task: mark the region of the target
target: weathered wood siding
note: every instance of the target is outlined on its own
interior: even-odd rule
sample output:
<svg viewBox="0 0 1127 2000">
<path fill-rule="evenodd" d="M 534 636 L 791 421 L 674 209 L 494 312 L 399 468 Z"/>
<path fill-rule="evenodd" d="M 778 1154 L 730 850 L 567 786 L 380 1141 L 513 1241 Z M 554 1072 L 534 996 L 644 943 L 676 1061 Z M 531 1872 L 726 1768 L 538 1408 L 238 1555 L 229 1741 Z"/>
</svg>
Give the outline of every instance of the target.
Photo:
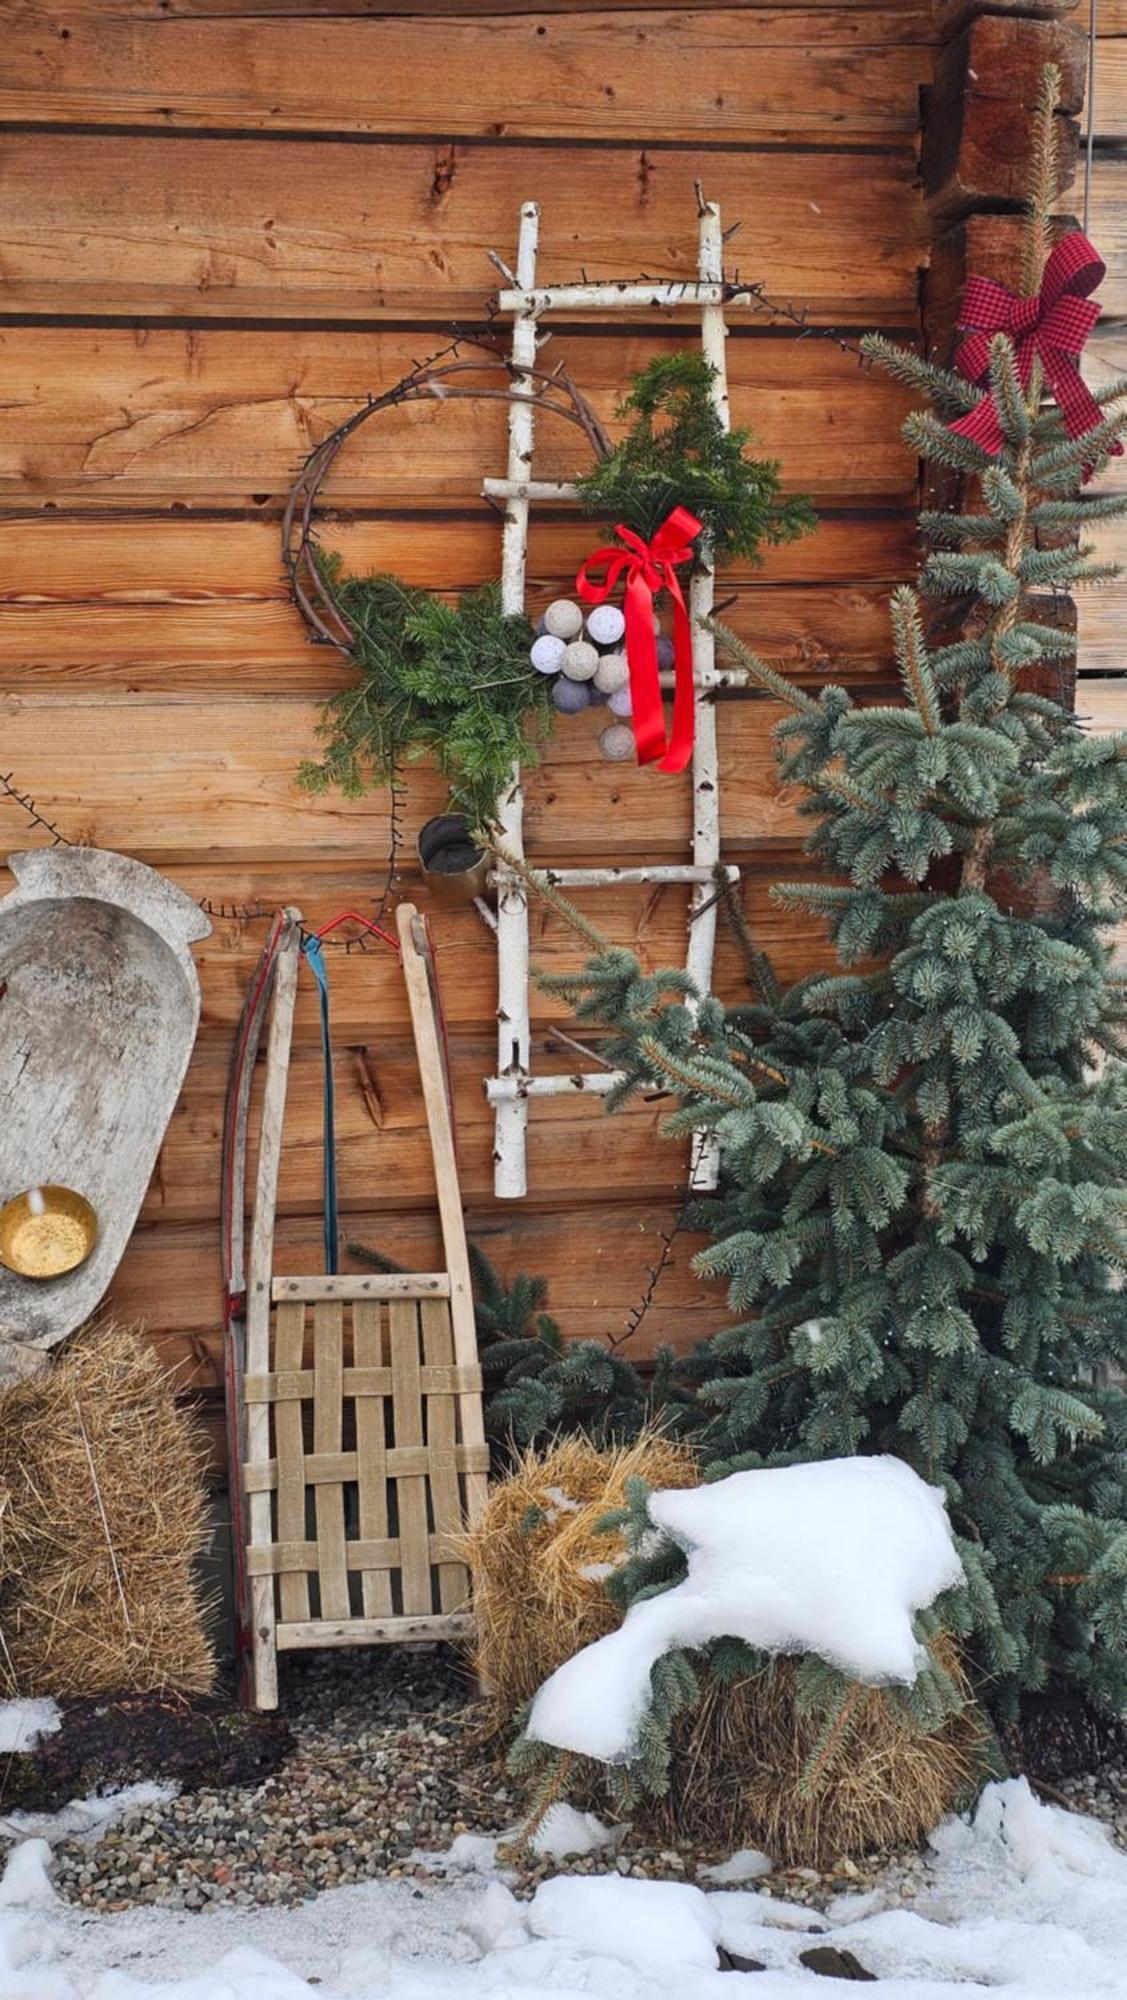
<svg viewBox="0 0 1127 2000">
<path fill-rule="evenodd" d="M 812 5 L 510 5 L 232 0 L 64 0 L 4 7 L 0 114 L 6 185 L 0 455 L 6 557 L 0 613 L 1 764 L 69 837 L 125 849 L 220 905 L 292 900 L 314 921 L 374 896 L 386 839 L 386 801 L 306 800 L 292 786 L 321 695 L 342 682 L 343 665 L 307 645 L 279 575 L 277 515 L 296 463 L 333 422 L 439 342 L 450 318 L 477 318 L 493 281 L 485 250 L 511 254 L 519 199 L 541 200 L 543 279 L 692 269 L 697 178 L 740 228 L 731 262 L 851 337 L 872 323 L 914 339 L 931 228 L 916 178 L 920 99 L 941 34 L 928 0 Z M 732 576 L 734 624 L 807 679 L 888 680 L 887 589 L 913 571 L 917 467 L 897 435 L 906 399 L 836 346 L 783 323 L 748 320 L 729 343 L 734 412 L 824 509 L 817 536 Z M 583 1335 L 619 1332 L 676 1206 L 684 1155 L 658 1138 L 654 1104 L 609 1122 L 597 1102 L 563 1098 L 532 1109 L 529 1200 L 504 1208 L 491 1201 L 491 1123 L 480 1091 L 493 1037 L 494 951 L 477 917 L 437 918 L 470 1229 L 505 1269 L 543 1270 L 565 1329 Z M 215 1395 L 221 1378 L 217 1230 L 220 1121 L 231 1034 L 262 928 L 223 919 L 199 954 L 205 1008 L 196 1057 L 113 1301 L 141 1319 L 185 1388 Z M 333 536 L 352 565 L 378 564 L 443 589 L 497 573 L 499 526 L 477 497 L 482 475 L 504 469 L 504 413 L 467 406 L 417 410 L 364 431 L 333 489 L 352 516 Z M 345 1228 L 421 1269 L 437 1254 L 432 1180 L 400 978 L 389 958 L 331 958 Z M 688 784 L 599 762 L 594 718 L 563 723 L 527 793 L 530 852 L 581 861 L 685 857 Z M 744 868 L 748 914 L 785 977 L 819 962 L 820 936 L 770 905 L 767 885 L 795 864 L 800 825 L 770 774 L 768 703 L 727 702 L 721 721 L 727 854 Z M 301 993 L 281 1193 L 280 1266 L 307 1270 L 319 1257 L 320 1077 L 313 996 Z M 627 373 L 679 334 L 666 322 L 564 327 L 551 344 L 606 416 Z M 656 962 L 682 955 L 684 896 L 673 889 L 615 891 L 590 903 L 603 927 Z M 638 1345 L 687 1344 L 723 1319 L 723 1295 L 693 1279 L 681 1240 Z M 533 531 L 530 572 L 538 592 L 564 588 L 591 535 L 576 521 L 539 521 Z M 575 955 L 553 920 L 535 916 L 535 957 L 558 966 Z M 423 770 L 410 780 L 409 827 L 440 805 L 443 787 Z M 544 472 L 567 471 L 571 446 L 543 424 Z M 739 966 L 725 941 L 717 965 L 721 992 L 740 991 Z M 0 800 L 6 845 L 33 842 L 15 808 Z M 539 1028 L 557 1012 L 537 995 Z"/>
<path fill-rule="evenodd" d="M 1127 5 L 1124 0 L 1102 0 L 1098 10 L 1092 106 L 1093 135 L 1089 233 L 1109 266 L 1100 294 L 1105 314 L 1087 346 L 1085 376 L 1097 391 L 1127 372 Z M 1098 728 L 1127 728 L 1127 577 L 1081 594 L 1078 603 L 1080 648 L 1078 710 Z M 1118 520 L 1101 525 L 1092 536 L 1103 559 L 1127 564 L 1127 522 Z M 1115 461 L 1101 482 L 1103 489 L 1121 491 L 1127 483 L 1126 460 Z M 1078 217 L 1082 212 L 1082 196 L 1077 190 L 1072 207 Z"/>
</svg>

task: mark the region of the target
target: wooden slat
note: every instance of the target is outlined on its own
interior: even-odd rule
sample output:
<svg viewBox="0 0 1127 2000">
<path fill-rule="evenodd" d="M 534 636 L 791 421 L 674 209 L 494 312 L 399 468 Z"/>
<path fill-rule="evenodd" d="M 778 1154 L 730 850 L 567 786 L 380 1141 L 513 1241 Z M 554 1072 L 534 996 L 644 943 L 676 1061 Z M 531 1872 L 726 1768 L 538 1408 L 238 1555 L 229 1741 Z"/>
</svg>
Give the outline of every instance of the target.
<svg viewBox="0 0 1127 2000">
<path fill-rule="evenodd" d="M 472 1618 L 467 1614 L 430 1614 L 420 1617 L 394 1617 L 383 1619 L 353 1619 L 340 1623 L 321 1620 L 279 1625 L 277 1635 L 278 1651 L 299 1649 L 379 1644 L 407 1644 L 417 1642 L 456 1641 L 468 1638 L 472 1632 Z"/>
<path fill-rule="evenodd" d="M 642 271 L 696 277 L 694 177 L 703 176 L 741 232 L 732 254 L 740 270 L 766 278 L 775 297 L 803 299 L 813 318 L 915 322 L 916 269 L 927 253 L 912 148 L 843 151 L 829 176 L 823 151 L 671 150 L 618 144 L 604 128 L 599 146 L 530 147 L 441 141 L 411 145 L 219 139 L 45 131 L 0 138 L 6 205 L 6 243 L 0 314 L 114 314 L 161 318 L 368 321 L 378 317 L 479 319 L 498 276 L 484 254 L 493 246 L 507 256 L 520 189 L 543 191 L 540 283 L 567 283 L 583 268 L 591 279 Z"/>
<path fill-rule="evenodd" d="M 325 335 L 314 332 L 9 327 L 0 334 L 5 393 L 0 409 L 0 501 L 128 505 L 271 504 L 287 492 L 299 462 L 318 440 L 373 393 L 391 386 L 441 334 L 413 328 Z M 914 492 L 916 463 L 897 431 L 912 398 L 875 370 L 860 372 L 856 359 L 830 342 L 735 329 L 728 350 L 734 422 L 750 425 L 764 454 L 781 460 L 785 480 L 841 505 L 863 497 L 901 501 Z M 343 504 L 365 499 L 386 508 L 416 501 L 479 503 L 482 477 L 504 465 L 504 403 L 426 401 L 383 414 L 361 429 L 337 463 L 329 496 Z M 594 407 L 609 423 L 626 379 L 656 351 L 673 351 L 684 339 L 675 330 L 632 328 L 609 333 L 574 331 L 553 337 L 552 360 L 566 362 Z M 568 477 L 590 460 L 581 433 L 561 420 L 542 420 L 536 468 L 541 478 Z"/>
<path fill-rule="evenodd" d="M 273 1284 L 274 1300 L 299 1300 L 303 1302 L 341 1302 L 362 1299 L 385 1301 L 392 1298 L 449 1297 L 450 1281 L 446 1273 L 420 1274 L 393 1273 L 368 1276 L 345 1275 L 304 1277 L 275 1277 Z"/>
<path fill-rule="evenodd" d="M 395 1433 L 394 1447 L 388 1456 L 390 1466 L 404 1463 L 403 1454 L 418 1448 L 422 1466 L 418 1474 L 395 1474 L 400 1546 L 402 1609 L 406 1615 L 430 1614 L 433 1604 L 429 1555 L 427 1513 L 427 1471 L 420 1377 L 418 1306 L 394 1301 L 389 1304 L 390 1355 L 394 1384 L 393 1404 Z"/>
<path fill-rule="evenodd" d="M 283 21 L 129 19 L 79 13 L 55 21 L 21 8 L 7 29 L 0 115 L 6 121 L 220 130 L 431 133 L 519 136 L 603 137 L 611 125 L 617 138 L 774 137 L 814 132 L 898 134 L 915 131 L 919 86 L 930 65 L 923 49 L 893 39 L 897 12 L 786 10 L 757 14 L 753 31 L 740 8 L 705 12 L 599 13 L 482 21 L 321 18 L 313 36 Z"/>
<path fill-rule="evenodd" d="M 1089 234 L 1107 265 L 1107 274 L 1099 289 L 1098 298 L 1105 315 L 1127 315 L 1127 147 L 1120 144 L 1113 147 L 1101 147 L 1095 155 L 1091 186 Z M 1097 119 L 1100 115 L 1100 100 L 1097 96 Z M 1127 89 L 1127 75 L 1122 81 Z"/>
<path fill-rule="evenodd" d="M 279 1468 L 277 1511 L 277 1539 L 279 1543 L 303 1542 L 306 1534 L 306 1489 L 304 1475 L 303 1407 L 300 1401 L 279 1402 L 274 1414 L 275 1449 Z M 305 1335 L 305 1309 L 301 1303 L 287 1303 L 275 1308 L 275 1369 L 301 1372 Z M 282 1571 L 279 1582 L 279 1614 L 288 1621 L 307 1619 L 311 1613 L 308 1580 L 304 1574 Z M 255 1378 L 248 1374 L 244 1388 L 248 1403 L 254 1400 L 252 1386 Z M 312 1394 L 313 1383 L 310 1378 L 308 1394 Z"/>
<path fill-rule="evenodd" d="M 294 784 L 297 764 L 316 747 L 317 705 L 288 699 L 73 699 L 63 705 L 43 696 L 0 695 L 4 766 L 68 837 L 128 852 L 158 867 L 209 858 L 226 863 L 345 859 L 374 881 L 387 841 L 387 797 L 378 791 L 358 801 L 334 794 L 309 799 Z M 526 831 L 529 853 L 606 862 L 606 828 L 614 823 L 618 860 L 684 859 L 689 833 L 689 792 L 684 782 L 631 766 L 609 765 L 598 756 L 597 736 L 606 719 L 598 709 L 564 721 L 552 737 L 551 758 L 526 780 Z M 778 704 L 756 700 L 725 702 L 720 728 L 726 852 L 736 861 L 761 840 L 797 845 L 804 829 L 796 813 L 797 796 L 780 788 L 773 764 L 771 731 L 782 715 Z M 407 795 L 403 845 L 412 848 L 422 821 L 445 808 L 446 786 L 438 774 L 417 766 Z M 26 838 L 26 824 L 15 808 L 0 802 L 2 822 L 17 842 Z"/>
<path fill-rule="evenodd" d="M 340 1452 L 342 1443 L 343 1397 L 343 1305 L 328 1299 L 314 1306 L 314 1454 L 319 1457 Z M 314 1491 L 318 1554 L 318 1573 L 321 1616 L 330 1619 L 345 1619 L 351 1614 L 345 1552 L 344 1490 L 339 1484 L 318 1483 Z"/>
<path fill-rule="evenodd" d="M 388 1528 L 388 1501 L 386 1464 L 385 1403 L 376 1397 L 364 1396 L 355 1403 L 359 1537 L 370 1541 L 387 1536 Z M 352 1309 L 354 1359 L 358 1369 L 372 1369 L 384 1363 L 384 1320 L 380 1305 L 358 1300 Z M 365 1619 L 387 1617 L 393 1610 L 390 1565 L 361 1566 L 361 1605 Z M 397 1566 L 401 1556 L 398 1548 L 395 1560 Z"/>
<path fill-rule="evenodd" d="M 454 1540 L 466 1525 L 455 1455 L 457 1436 L 455 1395 L 428 1390 L 428 1377 L 448 1369 L 453 1357 L 454 1345 L 449 1309 L 444 1302 L 423 1301 L 420 1310 L 424 1365 L 422 1376 L 427 1443 L 431 1464 L 429 1480 L 435 1533 Z M 464 1605 L 469 1590 L 465 1564 L 455 1560 L 438 1564 L 439 1603 L 443 1612 L 457 1611 Z M 485 1475 L 478 1475 L 483 1487 Z M 480 1390 L 477 1399 L 480 1412 Z"/>
<path fill-rule="evenodd" d="M 276 960 L 265 1077 L 254 1183 L 255 1195 L 247 1274 L 246 1372 L 263 1373 L 269 1368 L 271 1306 L 270 1297 L 275 1212 L 300 938 L 296 921 L 283 933 Z M 259 1708 L 276 1708 L 278 1697 L 275 1638 L 276 1612 L 272 1580 L 259 1577 L 251 1580 L 251 1609 L 255 1702 Z M 249 1544 L 262 1546 L 274 1539 L 270 1493 L 254 1488 L 247 1477 L 244 1481 L 249 1500 Z M 270 1446 L 269 1408 L 257 1404 L 248 1408 L 246 1422 L 247 1473 L 252 1462 L 262 1460 Z"/>
</svg>

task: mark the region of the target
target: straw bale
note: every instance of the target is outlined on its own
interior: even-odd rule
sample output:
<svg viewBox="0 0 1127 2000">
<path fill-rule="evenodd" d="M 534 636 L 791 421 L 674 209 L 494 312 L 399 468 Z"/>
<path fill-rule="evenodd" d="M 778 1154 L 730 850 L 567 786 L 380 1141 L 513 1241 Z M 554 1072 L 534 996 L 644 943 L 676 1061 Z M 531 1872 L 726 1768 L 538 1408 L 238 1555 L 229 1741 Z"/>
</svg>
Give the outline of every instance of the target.
<svg viewBox="0 0 1127 2000">
<path fill-rule="evenodd" d="M 582 1435 L 565 1436 L 546 1450 L 528 1449 L 503 1481 L 492 1488 L 482 1521 L 465 1537 L 463 1549 L 472 1576 L 476 1634 L 474 1667 L 500 1727 L 505 1727 L 557 1665 L 616 1625 L 620 1616 L 602 1586 L 608 1568 L 625 1554 L 622 1534 L 596 1532 L 604 1516 L 624 1504 L 627 1480 L 639 1476 L 655 1489 L 696 1485 L 700 1472 L 690 1447 L 650 1430 L 628 1445 L 600 1450 Z"/>
<path fill-rule="evenodd" d="M 202 1694 L 214 1684 L 215 1664 L 193 1569 L 208 1537 L 201 1447 L 188 1412 L 178 1406 L 167 1377 L 136 1330 L 100 1323 L 78 1333 L 47 1371 L 0 1393 L 0 1535 L 0 1691 L 65 1697 L 159 1691 Z"/>
</svg>

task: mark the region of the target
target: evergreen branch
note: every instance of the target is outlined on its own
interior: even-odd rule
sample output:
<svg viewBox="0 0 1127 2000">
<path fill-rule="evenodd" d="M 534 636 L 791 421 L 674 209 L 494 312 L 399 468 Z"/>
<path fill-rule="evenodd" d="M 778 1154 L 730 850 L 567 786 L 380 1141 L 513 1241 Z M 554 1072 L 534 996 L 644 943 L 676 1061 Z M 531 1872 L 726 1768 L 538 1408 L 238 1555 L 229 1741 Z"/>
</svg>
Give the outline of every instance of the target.
<svg viewBox="0 0 1127 2000">
<path fill-rule="evenodd" d="M 721 621 L 713 616 L 706 616 L 699 621 L 702 628 L 710 633 L 735 659 L 748 675 L 768 693 L 797 713 L 818 713 L 818 703 L 755 653 Z"/>
<path fill-rule="evenodd" d="M 611 949 L 610 942 L 553 883 L 550 872 L 533 869 L 522 857 L 518 857 L 494 832 L 485 836 L 487 847 L 501 865 L 519 879 L 524 886 L 553 909 L 562 922 L 585 940 L 598 955 Z"/>
<path fill-rule="evenodd" d="M 927 733 L 934 737 L 940 725 L 938 696 L 931 675 L 923 632 L 915 596 L 910 588 L 904 586 L 894 591 L 891 602 L 891 613 L 897 661 L 906 686 Z"/>
</svg>

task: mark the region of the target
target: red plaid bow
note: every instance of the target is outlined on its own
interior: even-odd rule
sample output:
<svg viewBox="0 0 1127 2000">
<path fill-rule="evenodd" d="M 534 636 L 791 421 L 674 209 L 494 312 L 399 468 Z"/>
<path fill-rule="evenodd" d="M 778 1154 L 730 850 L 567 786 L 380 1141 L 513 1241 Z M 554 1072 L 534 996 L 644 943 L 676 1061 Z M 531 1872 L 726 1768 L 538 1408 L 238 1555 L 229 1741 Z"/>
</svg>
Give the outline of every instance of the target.
<svg viewBox="0 0 1127 2000">
<path fill-rule="evenodd" d="M 1077 229 L 1062 239 L 1049 256 L 1039 294 L 1021 297 L 993 280 L 973 276 L 966 285 L 959 329 L 968 333 L 955 354 L 956 367 L 968 380 L 988 391 L 970 412 L 949 427 L 955 433 L 971 440 L 991 455 L 998 455 L 1005 439 L 989 383 L 991 339 L 999 332 L 1007 334 L 1014 345 L 1018 375 L 1024 389 L 1028 387 L 1035 357 L 1039 359 L 1071 438 L 1077 438 L 1104 422 L 1104 413 L 1080 376 L 1076 362 L 1100 315 L 1100 307 L 1090 296 L 1105 275 L 1105 265 L 1084 233 Z M 1108 455 L 1121 455 L 1123 446 L 1117 442 L 1103 446 Z"/>
</svg>

